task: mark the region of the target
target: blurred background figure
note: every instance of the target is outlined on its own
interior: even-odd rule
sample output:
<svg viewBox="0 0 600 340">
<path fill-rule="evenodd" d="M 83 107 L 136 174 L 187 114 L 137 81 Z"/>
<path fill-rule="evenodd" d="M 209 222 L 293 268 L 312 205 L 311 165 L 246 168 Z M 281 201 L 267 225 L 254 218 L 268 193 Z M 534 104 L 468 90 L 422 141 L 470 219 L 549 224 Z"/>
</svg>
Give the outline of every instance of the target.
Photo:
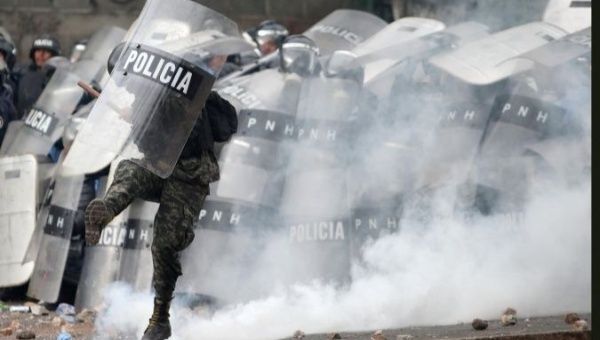
<svg viewBox="0 0 600 340">
<path fill-rule="evenodd" d="M 45 66 L 47 61 L 52 57 L 61 55 L 61 46 L 57 39 L 49 35 L 42 35 L 34 40 L 29 55 L 30 61 L 15 71 L 13 78 L 16 85 L 15 102 L 17 110 L 17 117 L 20 119 L 25 116 L 42 92 L 49 78 L 49 70 Z"/>
<path fill-rule="evenodd" d="M 8 124 L 12 121 L 16 119 L 16 110 L 13 103 L 13 90 L 9 83 L 9 68 L 4 59 L 5 53 L 3 49 L 5 41 L 0 40 L 0 116 L 0 146 L 1 146 L 6 132 L 8 128 Z"/>
<path fill-rule="evenodd" d="M 9 123 L 15 119 L 16 119 L 16 110 L 13 103 L 14 97 L 15 86 L 11 79 L 11 72 L 16 60 L 14 52 L 15 52 L 15 48 L 10 39 L 10 37 L 6 37 L 4 34 L 0 33 L 0 147 L 1 145 Z"/>
</svg>

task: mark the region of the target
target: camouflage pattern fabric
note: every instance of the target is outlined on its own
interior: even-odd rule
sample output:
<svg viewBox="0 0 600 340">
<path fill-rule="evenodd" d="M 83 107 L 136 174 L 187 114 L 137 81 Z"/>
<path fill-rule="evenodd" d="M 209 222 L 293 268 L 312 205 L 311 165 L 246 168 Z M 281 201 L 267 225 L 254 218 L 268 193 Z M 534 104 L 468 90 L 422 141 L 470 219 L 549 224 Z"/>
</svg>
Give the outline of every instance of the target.
<svg viewBox="0 0 600 340">
<path fill-rule="evenodd" d="M 205 151 L 197 158 L 182 159 L 177 164 L 173 173 L 170 177 L 163 179 L 129 160 L 124 160 L 120 162 L 115 173 L 114 179 L 105 196 L 104 202 L 116 215 L 126 208 L 135 198 L 139 198 L 160 203 L 159 208 L 154 220 L 154 235 L 151 249 L 152 253 L 154 270 L 153 283 L 157 298 L 163 301 L 171 301 L 177 278 L 181 275 L 180 252 L 190 245 L 194 238 L 193 225 L 199 214 L 205 198 L 209 193 L 209 183 L 219 179 L 219 168 L 215 158 L 209 151 Z"/>
</svg>

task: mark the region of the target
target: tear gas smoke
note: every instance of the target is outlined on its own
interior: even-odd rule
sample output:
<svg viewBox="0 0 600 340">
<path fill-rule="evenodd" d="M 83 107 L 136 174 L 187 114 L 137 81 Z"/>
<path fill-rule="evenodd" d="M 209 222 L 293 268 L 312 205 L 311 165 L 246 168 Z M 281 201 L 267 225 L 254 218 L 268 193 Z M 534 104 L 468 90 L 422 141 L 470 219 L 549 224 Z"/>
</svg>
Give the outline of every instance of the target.
<svg viewBox="0 0 600 340">
<path fill-rule="evenodd" d="M 411 80 L 405 88 L 392 88 L 391 98 L 379 96 L 379 111 L 362 109 L 358 116 L 367 117 L 350 144 L 337 148 L 331 157 L 316 144 L 300 140 L 283 148 L 291 162 L 278 175 L 288 181 L 300 172 L 343 169 L 335 179 L 344 182 L 343 189 L 331 183 L 308 181 L 309 186 L 296 185 L 292 209 L 344 212 L 350 218 L 352 210 L 367 202 L 373 206 L 391 206 L 403 211 L 398 230 L 366 242 L 360 249 L 360 256 L 352 260 L 351 279 L 344 283 L 298 277 L 316 267 L 338 260 L 335 255 L 325 257 L 317 252 L 297 252 L 291 249 L 289 229 L 270 233 L 255 246 L 229 245 L 214 262 L 218 270 L 210 277 L 184 270 L 188 280 L 212 280 L 216 290 L 227 304 L 215 310 L 189 308 L 190 301 L 176 299 L 171 313 L 174 339 L 275 339 L 290 336 L 297 328 L 310 333 L 467 322 L 476 317 L 495 319 L 508 306 L 514 306 L 522 317 L 547 315 L 572 311 L 589 313 L 591 306 L 591 181 L 589 173 L 591 147 L 589 73 L 561 72 L 559 76 L 547 78 L 544 86 L 553 87 L 564 83 L 581 85 L 567 89 L 560 104 L 568 108 L 568 114 L 577 115 L 568 142 L 554 148 L 550 170 L 537 170 L 526 177 L 527 193 L 516 209 L 485 216 L 468 209 L 456 209 L 466 202 L 473 202 L 472 192 L 461 193 L 461 185 L 469 181 L 476 168 L 476 153 L 431 156 L 441 150 L 453 150 L 441 142 L 439 131 L 433 127 L 438 118 L 456 100 L 484 96 L 482 101 L 491 105 L 498 91 L 477 93 L 449 82 L 440 92 L 428 91 L 427 82 L 436 74 L 425 71 L 418 84 Z M 152 295 L 134 292 L 124 284 L 115 284 L 106 291 L 105 307 L 96 323 L 99 339 L 117 332 L 141 335 L 151 313 Z M 243 247 L 248 263 L 237 263 L 227 254 Z M 524 163 L 518 158 L 512 166 L 520 169 Z"/>
<path fill-rule="evenodd" d="M 340 288 L 318 282 L 271 290 L 270 296 L 231 306 L 211 314 L 190 310 L 177 304 L 172 308 L 174 339 L 275 339 L 289 336 L 297 329 L 312 333 L 340 330 L 360 330 L 411 325 L 446 324 L 470 321 L 474 316 L 492 319 L 497 318 L 506 306 L 515 306 L 522 317 L 548 315 L 570 311 L 589 311 L 591 307 L 591 249 L 590 190 L 588 186 L 571 190 L 556 190 L 531 202 L 518 226 L 503 218 L 479 218 L 468 223 L 452 219 L 436 220 L 426 227 L 418 223 L 409 223 L 397 234 L 387 236 L 365 247 L 363 264 L 354 266 L 352 285 Z M 152 295 L 132 292 L 130 288 L 116 284 L 106 292 L 108 308 L 102 313 L 97 323 L 99 334 L 111 334 L 115 331 L 141 334 L 151 313 Z M 278 269 L 289 267 L 289 261 L 279 252 L 277 261 L 262 258 L 272 271 L 269 276 L 260 277 L 270 287 Z M 270 257 L 270 251 L 266 250 L 262 257 Z M 273 243 L 287 241 L 285 236 Z"/>
</svg>

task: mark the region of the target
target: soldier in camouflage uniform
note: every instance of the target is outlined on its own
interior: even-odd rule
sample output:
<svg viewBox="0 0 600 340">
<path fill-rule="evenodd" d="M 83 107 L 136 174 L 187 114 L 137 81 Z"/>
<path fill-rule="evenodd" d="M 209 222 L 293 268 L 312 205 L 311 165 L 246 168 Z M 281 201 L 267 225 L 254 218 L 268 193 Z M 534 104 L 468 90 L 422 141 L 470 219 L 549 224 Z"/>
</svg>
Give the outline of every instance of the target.
<svg viewBox="0 0 600 340">
<path fill-rule="evenodd" d="M 122 211 L 136 198 L 160 203 L 154 222 L 154 236 L 151 249 L 153 261 L 153 286 L 155 291 L 154 310 L 143 339 L 167 339 L 171 334 L 169 319 L 169 309 L 178 276 L 182 275 L 180 259 L 180 252 L 189 246 L 194 238 L 193 225 L 199 214 L 205 198 L 209 193 L 209 183 L 219 179 L 219 168 L 213 149 L 214 141 L 226 141 L 237 129 L 237 115 L 234 107 L 215 92 L 211 92 L 203 110 L 195 125 L 172 174 L 165 180 L 128 159 L 121 161 L 117 167 L 113 181 L 104 198 L 93 200 L 86 209 L 86 239 L 89 244 L 97 244 L 103 227 Z"/>
</svg>

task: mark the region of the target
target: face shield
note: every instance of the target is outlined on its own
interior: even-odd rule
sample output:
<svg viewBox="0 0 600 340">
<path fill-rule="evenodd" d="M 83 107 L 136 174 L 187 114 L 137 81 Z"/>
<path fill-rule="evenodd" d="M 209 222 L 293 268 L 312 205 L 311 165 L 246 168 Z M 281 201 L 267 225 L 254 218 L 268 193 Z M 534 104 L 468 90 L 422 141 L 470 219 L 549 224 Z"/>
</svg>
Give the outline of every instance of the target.
<svg viewBox="0 0 600 340">
<path fill-rule="evenodd" d="M 319 50 L 315 43 L 307 37 L 301 36 L 292 36 L 284 41 L 280 50 L 281 67 L 284 72 L 289 73 L 294 73 L 303 76 L 314 74 L 318 67 L 318 62 Z"/>
</svg>

